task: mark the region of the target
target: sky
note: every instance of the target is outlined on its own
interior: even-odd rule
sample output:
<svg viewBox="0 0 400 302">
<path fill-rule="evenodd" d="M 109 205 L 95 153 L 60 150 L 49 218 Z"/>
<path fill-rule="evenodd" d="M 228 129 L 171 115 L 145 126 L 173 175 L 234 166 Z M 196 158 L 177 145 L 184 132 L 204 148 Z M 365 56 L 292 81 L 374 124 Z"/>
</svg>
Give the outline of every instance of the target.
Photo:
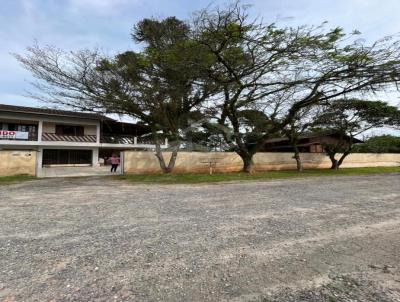
<svg viewBox="0 0 400 302">
<path fill-rule="evenodd" d="M 165 18 L 172 15 L 182 19 L 189 19 L 192 13 L 208 6 L 229 3 L 229 1 L 190 0 L 0 0 L 0 103 L 30 106 L 43 106 L 44 104 L 26 97 L 27 91 L 32 91 L 30 84 L 32 77 L 13 57 L 12 53 L 23 54 L 27 46 L 33 45 L 36 40 L 39 45 L 52 45 L 67 50 L 97 47 L 110 54 L 139 47 L 130 40 L 130 32 L 134 24 L 144 18 L 149 17 Z M 283 25 L 319 24 L 327 20 L 329 27 L 341 26 L 348 31 L 356 29 L 362 32 L 362 38 L 368 41 L 373 41 L 388 35 L 400 33 L 400 0 L 248 0 L 241 2 L 250 5 L 252 14 L 262 17 L 265 22 L 276 22 Z M 383 95 L 391 104 L 400 105 L 400 94 Z"/>
</svg>

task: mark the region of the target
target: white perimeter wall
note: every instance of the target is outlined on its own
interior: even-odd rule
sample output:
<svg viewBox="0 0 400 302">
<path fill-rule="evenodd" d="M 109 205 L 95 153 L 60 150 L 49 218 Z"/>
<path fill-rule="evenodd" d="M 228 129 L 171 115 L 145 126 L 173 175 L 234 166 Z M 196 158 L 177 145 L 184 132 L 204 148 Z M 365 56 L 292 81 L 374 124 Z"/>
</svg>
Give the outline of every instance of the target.
<svg viewBox="0 0 400 302">
<path fill-rule="evenodd" d="M 217 162 L 215 172 L 229 172 L 240 171 L 242 167 L 242 162 L 240 158 L 236 153 L 228 152 L 180 152 L 178 155 L 174 172 L 180 173 L 201 172 L 209 172 L 209 166 L 207 163 L 210 159 Z M 158 161 L 153 152 L 124 151 L 124 173 L 129 174 L 156 173 L 161 172 Z M 356 153 L 348 156 L 343 163 L 342 168 L 359 167 L 400 166 L 400 154 L 382 154 Z M 255 171 L 281 170 L 296 169 L 296 163 L 292 153 L 257 153 L 254 157 Z M 329 168 L 332 165 L 329 159 L 325 154 L 315 153 L 302 153 L 301 156 L 305 169 Z M 165 152 L 164 155 L 167 161 L 170 156 L 170 152 Z"/>
<path fill-rule="evenodd" d="M 174 172 L 181 173 L 189 173 L 194 172 L 206 173 L 210 170 L 207 163 L 210 159 L 217 162 L 215 172 L 229 172 L 240 171 L 242 167 L 242 162 L 240 158 L 236 153 L 228 152 L 179 152 Z M 23 174 L 36 175 L 37 165 L 41 166 L 39 158 L 36 151 L 12 150 L 0 150 L 0 176 L 6 176 Z M 161 172 L 158 161 L 153 152 L 124 151 L 124 172 L 128 174 L 157 173 Z M 400 154 L 380 154 L 358 153 L 349 155 L 342 166 L 343 168 L 360 167 L 400 166 Z M 253 157 L 256 171 L 281 170 L 296 169 L 296 164 L 291 153 L 258 153 Z M 323 154 L 309 153 L 301 154 L 305 168 L 329 168 L 331 164 L 329 158 Z M 165 158 L 168 160 L 170 156 L 170 152 L 164 152 Z"/>
<path fill-rule="evenodd" d="M 0 176 L 25 175 L 30 175 L 35 176 L 36 172 L 36 161 L 37 151 L 25 151 L 21 150 L 17 151 L 9 150 L 0 150 Z"/>
</svg>

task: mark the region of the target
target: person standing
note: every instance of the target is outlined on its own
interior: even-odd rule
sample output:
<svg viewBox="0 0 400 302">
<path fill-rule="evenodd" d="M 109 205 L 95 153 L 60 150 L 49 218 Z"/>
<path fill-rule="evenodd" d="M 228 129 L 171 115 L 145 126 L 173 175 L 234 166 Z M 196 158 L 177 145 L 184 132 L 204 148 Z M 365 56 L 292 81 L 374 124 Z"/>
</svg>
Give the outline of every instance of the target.
<svg viewBox="0 0 400 302">
<path fill-rule="evenodd" d="M 111 162 L 111 172 L 116 172 L 117 169 L 120 163 L 120 158 L 118 157 L 114 154 L 113 154 L 110 160 Z"/>
</svg>

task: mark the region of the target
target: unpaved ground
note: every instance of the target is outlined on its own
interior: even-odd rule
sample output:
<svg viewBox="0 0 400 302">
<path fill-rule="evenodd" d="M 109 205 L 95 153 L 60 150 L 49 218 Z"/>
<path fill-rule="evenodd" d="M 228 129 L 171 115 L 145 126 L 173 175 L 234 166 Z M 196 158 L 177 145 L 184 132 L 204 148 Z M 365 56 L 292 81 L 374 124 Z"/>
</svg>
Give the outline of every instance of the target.
<svg viewBox="0 0 400 302">
<path fill-rule="evenodd" d="M 312 178 L 280 181 L 208 185 L 134 185 L 105 178 L 71 179 L 48 179 L 0 187 L 0 301 L 400 301 L 400 174 L 373 176 Z"/>
</svg>

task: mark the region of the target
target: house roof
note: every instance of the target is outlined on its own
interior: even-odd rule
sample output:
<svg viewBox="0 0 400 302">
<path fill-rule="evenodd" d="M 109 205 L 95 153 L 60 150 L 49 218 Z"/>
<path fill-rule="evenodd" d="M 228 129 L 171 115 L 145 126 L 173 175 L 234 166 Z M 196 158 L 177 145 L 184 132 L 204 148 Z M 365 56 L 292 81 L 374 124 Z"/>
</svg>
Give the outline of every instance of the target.
<svg viewBox="0 0 400 302">
<path fill-rule="evenodd" d="M 0 112 L 24 113 L 29 114 L 36 114 L 45 115 L 58 116 L 78 118 L 86 119 L 99 120 L 114 120 L 103 115 L 96 113 L 79 112 L 55 109 L 45 108 L 40 108 L 20 106 L 0 104 Z"/>
<path fill-rule="evenodd" d="M 332 137 L 336 137 L 341 136 L 341 135 L 335 132 L 328 132 L 324 133 L 312 133 L 303 135 L 298 138 L 300 139 L 304 139 L 320 137 L 328 137 L 326 136 Z M 289 139 L 285 137 L 281 137 L 279 138 L 272 138 L 265 141 L 265 144 L 277 143 L 280 142 L 289 141 Z M 355 143 L 363 143 L 363 141 L 356 138 L 352 138 Z M 350 139 L 351 138 L 347 135 L 344 136 L 348 139 Z"/>
</svg>

